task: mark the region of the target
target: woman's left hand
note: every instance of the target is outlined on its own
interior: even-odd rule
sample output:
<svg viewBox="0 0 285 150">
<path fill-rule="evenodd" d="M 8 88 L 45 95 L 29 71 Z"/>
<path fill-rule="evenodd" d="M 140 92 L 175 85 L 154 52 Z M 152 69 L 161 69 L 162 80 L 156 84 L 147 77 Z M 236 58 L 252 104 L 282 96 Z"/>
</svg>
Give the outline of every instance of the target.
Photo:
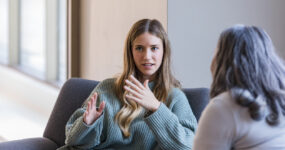
<svg viewBox="0 0 285 150">
<path fill-rule="evenodd" d="M 131 74 L 130 79 L 131 80 L 125 80 L 126 84 L 124 87 L 124 88 L 128 93 L 126 96 L 127 99 L 132 100 L 136 102 L 140 105 L 146 109 L 151 111 L 154 112 L 158 109 L 160 105 L 160 101 L 158 101 L 150 89 L 149 90 L 148 83 L 150 81 L 146 80 L 145 80 L 143 85 L 133 76 Z"/>
</svg>

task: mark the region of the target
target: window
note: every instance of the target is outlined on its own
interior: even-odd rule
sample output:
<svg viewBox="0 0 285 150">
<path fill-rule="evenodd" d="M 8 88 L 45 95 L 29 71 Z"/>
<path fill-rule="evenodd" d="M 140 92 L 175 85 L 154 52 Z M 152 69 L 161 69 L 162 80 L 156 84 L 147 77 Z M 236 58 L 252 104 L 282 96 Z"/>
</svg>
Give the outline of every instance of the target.
<svg viewBox="0 0 285 150">
<path fill-rule="evenodd" d="M 0 64 L 6 62 L 6 64 L 14 67 L 25 73 L 37 78 L 54 84 L 61 85 L 64 83 L 67 77 L 67 65 L 66 61 L 67 53 L 66 39 L 67 13 L 66 15 L 67 7 L 67 0 L 0 0 Z"/>
<path fill-rule="evenodd" d="M 44 79 L 45 69 L 45 42 L 45 9 L 44 0 L 21 0 L 20 7 L 20 58 L 19 65 L 20 65 L 22 69 L 26 70 L 26 72 L 29 72 L 38 77 Z"/>
<path fill-rule="evenodd" d="M 58 19 L 59 26 L 58 24 L 59 30 L 60 32 L 58 33 L 59 41 L 58 49 L 59 49 L 58 53 L 59 57 L 58 71 L 58 75 L 57 77 L 59 84 L 63 84 L 67 77 L 67 58 L 67 38 L 66 40 L 67 31 L 66 26 L 67 28 L 67 7 L 66 0 L 59 0 L 59 21 Z"/>
<path fill-rule="evenodd" d="M 8 0 L 0 0 L 0 32 L 0 63 L 2 63 L 6 64 L 8 61 Z"/>
</svg>

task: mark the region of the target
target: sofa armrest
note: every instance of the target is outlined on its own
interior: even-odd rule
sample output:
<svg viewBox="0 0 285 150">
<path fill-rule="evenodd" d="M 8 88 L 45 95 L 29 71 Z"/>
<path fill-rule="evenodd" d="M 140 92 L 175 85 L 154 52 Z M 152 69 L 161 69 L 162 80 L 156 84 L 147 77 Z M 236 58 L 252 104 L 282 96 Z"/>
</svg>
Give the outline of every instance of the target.
<svg viewBox="0 0 285 150">
<path fill-rule="evenodd" d="M 55 150 L 57 147 L 56 143 L 46 138 L 39 137 L 37 138 L 30 138 L 18 140 L 3 142 L 0 143 L 0 150 Z"/>
</svg>

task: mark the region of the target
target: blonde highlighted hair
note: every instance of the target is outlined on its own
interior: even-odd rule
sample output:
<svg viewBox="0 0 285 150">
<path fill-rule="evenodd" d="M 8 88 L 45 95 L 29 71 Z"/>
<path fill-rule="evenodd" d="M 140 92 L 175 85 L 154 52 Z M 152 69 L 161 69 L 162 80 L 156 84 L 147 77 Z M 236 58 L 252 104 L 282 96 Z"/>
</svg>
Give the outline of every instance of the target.
<svg viewBox="0 0 285 150">
<path fill-rule="evenodd" d="M 179 81 L 175 79 L 171 72 L 171 53 L 170 44 L 167 35 L 160 22 L 154 19 L 153 20 L 147 19 L 142 19 L 135 23 L 130 30 L 128 34 L 127 38 L 125 42 L 124 55 L 124 66 L 123 73 L 117 78 L 116 83 L 116 93 L 122 104 L 122 107 L 118 113 L 116 114 L 115 119 L 117 122 L 125 137 L 129 137 L 130 135 L 129 129 L 130 125 L 135 118 L 141 113 L 142 107 L 133 101 L 128 101 L 125 96 L 126 92 L 123 87 L 125 84 L 125 80 L 129 78 L 131 74 L 132 75 L 139 79 L 141 78 L 140 75 L 141 75 L 135 65 L 132 52 L 132 45 L 134 40 L 140 35 L 147 32 L 161 39 L 163 44 L 163 58 L 162 63 L 156 73 L 156 76 L 154 80 L 155 86 L 154 84 L 153 92 L 155 96 L 158 100 L 162 102 L 166 102 L 167 97 L 172 87 L 180 87 Z"/>
</svg>

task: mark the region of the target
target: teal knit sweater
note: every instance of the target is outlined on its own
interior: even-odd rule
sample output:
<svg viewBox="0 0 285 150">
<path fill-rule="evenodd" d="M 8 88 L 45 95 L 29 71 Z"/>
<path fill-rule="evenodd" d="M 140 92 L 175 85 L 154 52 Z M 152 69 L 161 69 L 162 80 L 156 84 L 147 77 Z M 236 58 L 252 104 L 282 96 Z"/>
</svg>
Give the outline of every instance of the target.
<svg viewBox="0 0 285 150">
<path fill-rule="evenodd" d="M 101 149 L 130 150 L 141 150 L 162 149 L 177 150 L 192 149 L 192 145 L 195 131 L 197 126 L 197 122 L 185 95 L 179 88 L 173 88 L 166 101 L 166 103 L 161 103 L 161 104 L 157 111 L 156 111 L 144 119 L 145 110 L 130 124 L 130 136 L 126 138 L 115 121 L 115 116 L 122 106 L 122 105 L 115 93 L 115 79 L 106 79 L 99 84 L 92 92 L 86 101 L 89 101 L 94 92 L 97 92 L 99 96 L 97 100 L 97 104 L 101 101 L 105 101 L 106 105 L 102 115 L 91 125 L 86 125 L 83 121 L 83 115 L 86 109 L 86 105 L 76 110 L 67 123 L 66 128 L 66 136 L 65 145 L 57 150 L 65 150 L 82 149 L 86 150 Z M 154 83 L 149 83 L 149 87 L 152 89 Z"/>
</svg>

